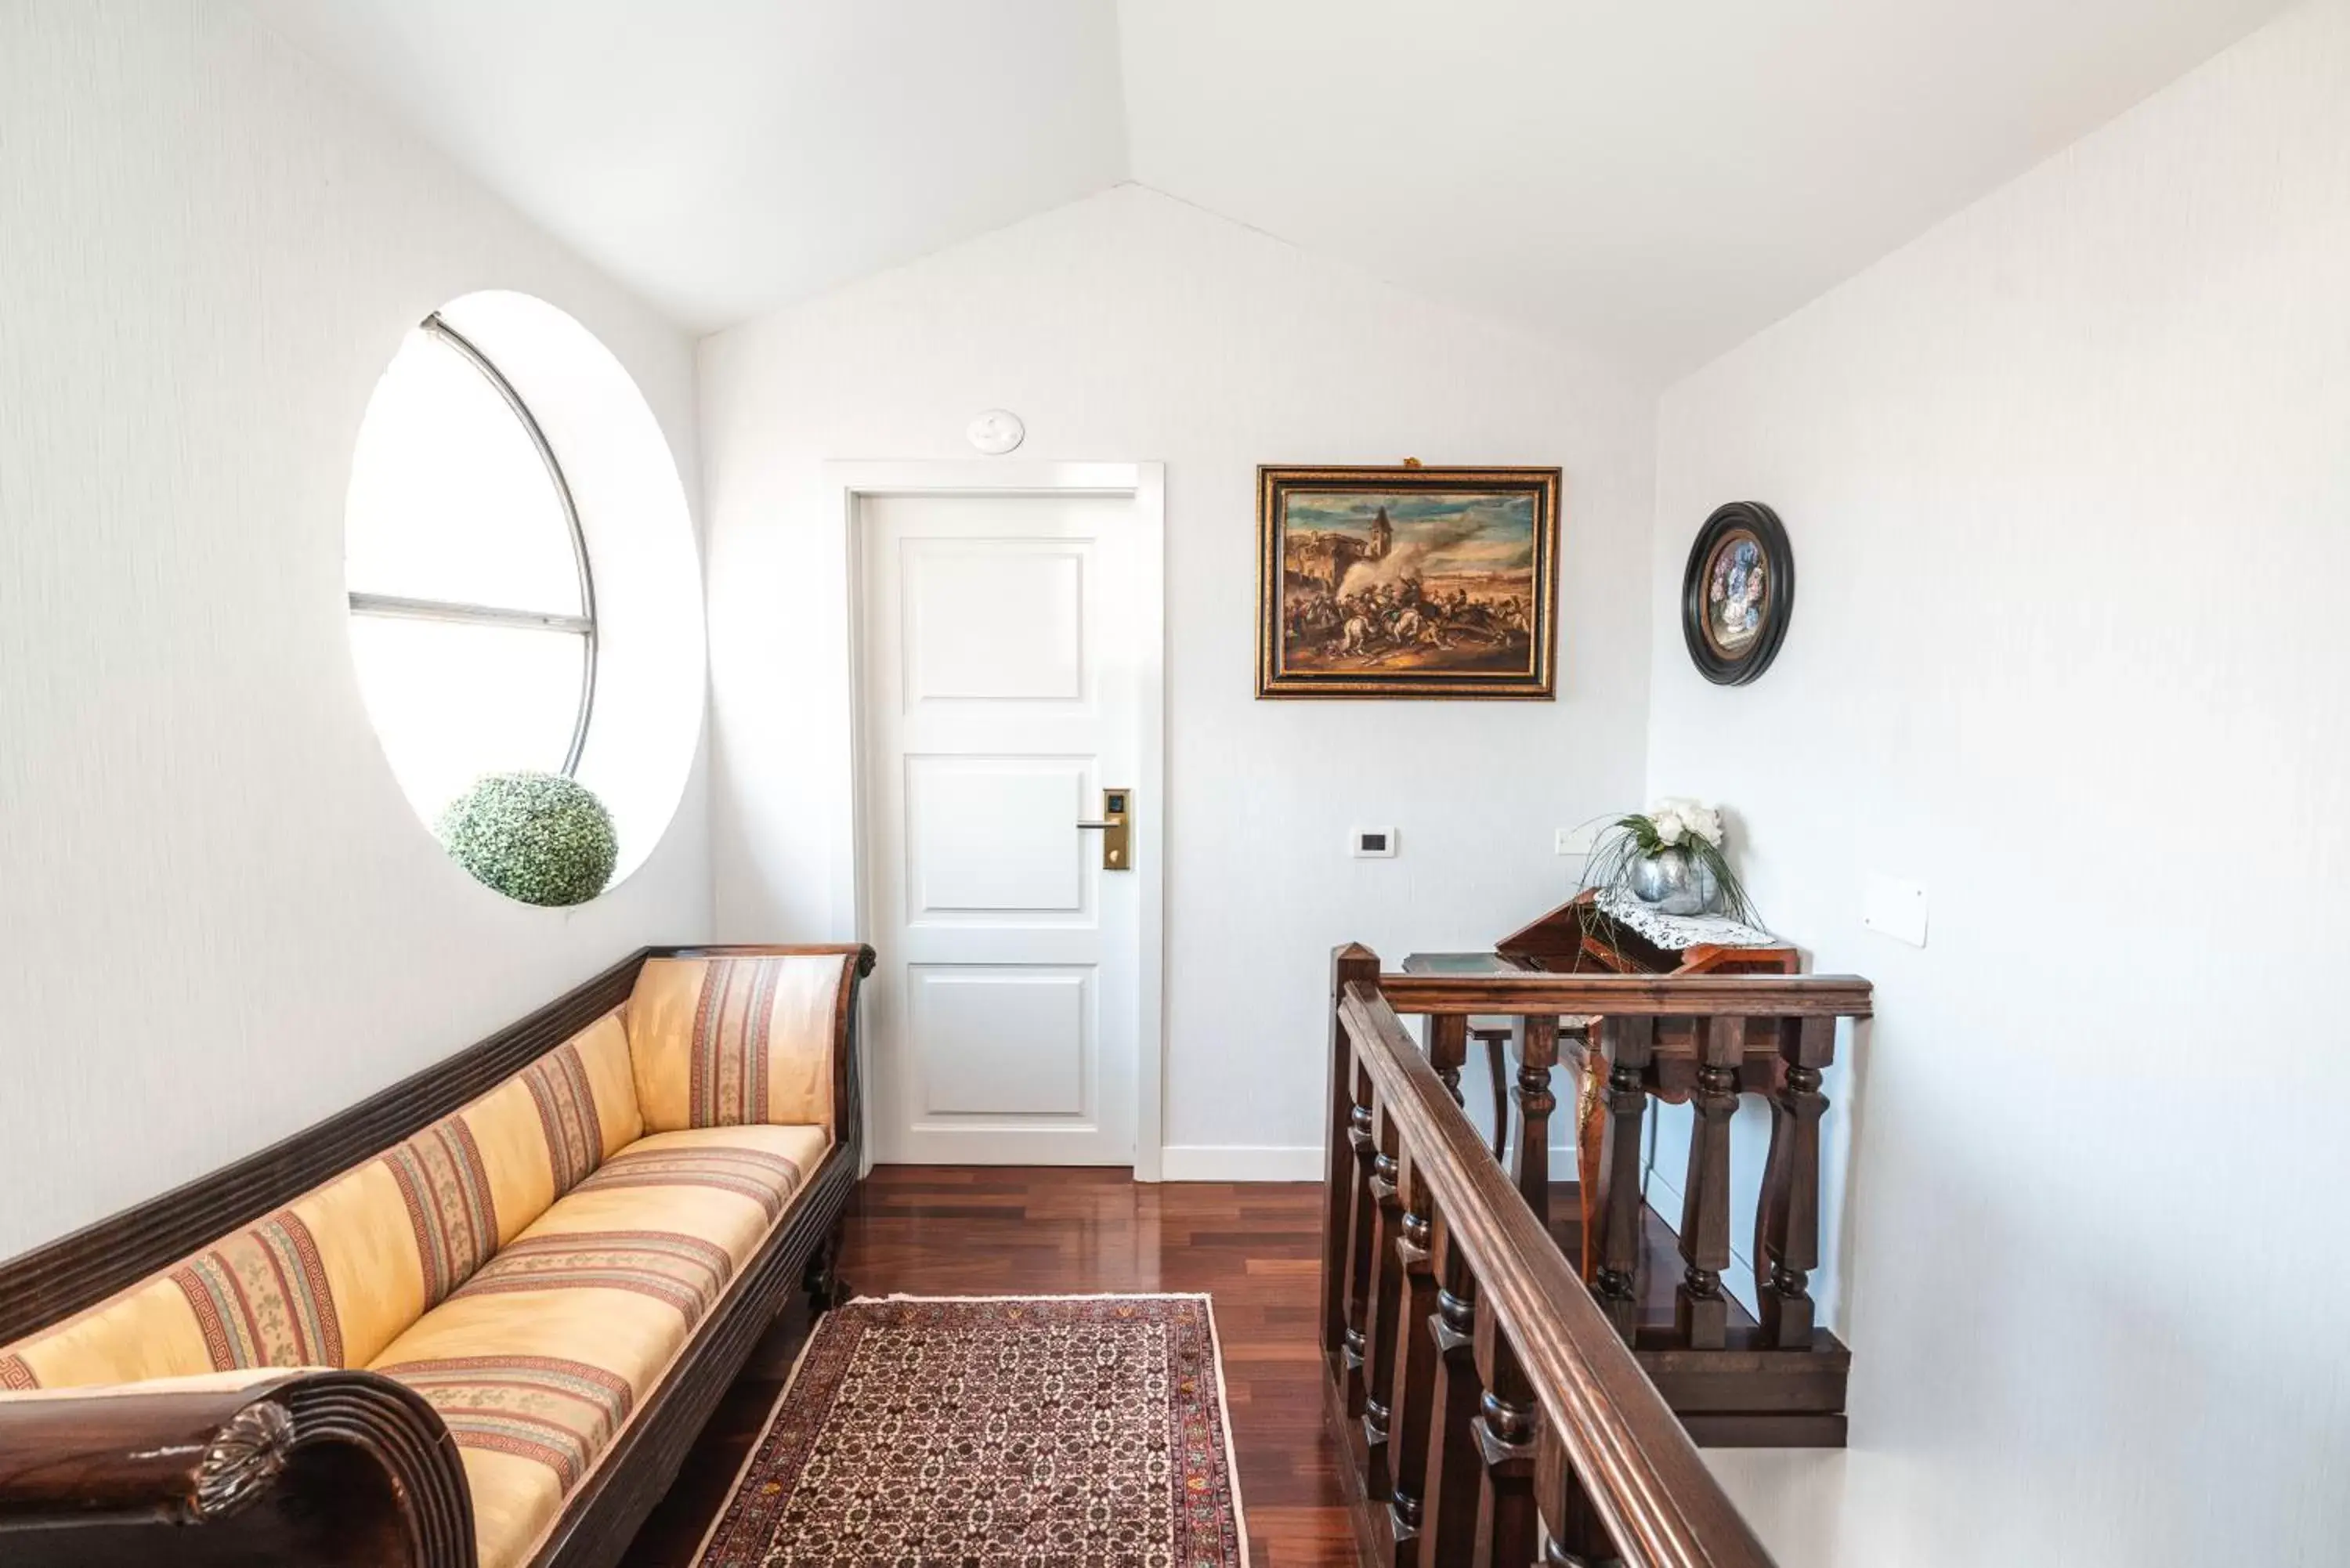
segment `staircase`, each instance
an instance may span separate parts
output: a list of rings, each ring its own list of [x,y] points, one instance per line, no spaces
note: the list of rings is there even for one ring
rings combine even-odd
[[[1697,1456],[1695,1443],[1842,1443],[1847,1352],[1814,1321],[1806,1272],[1817,1264],[1819,1077],[1833,1057],[1837,1020],[1868,1015],[1868,982],[1839,976],[1384,975],[1376,954],[1354,945],[1335,954],[1323,1285],[1326,1416],[1340,1445],[1361,1560],[1398,1568],[1468,1564],[1762,1565],[1770,1560]],[[1765,1093],[1773,1107],[1769,1162],[1755,1226],[1762,1314],[1752,1319],[1728,1296],[1731,1119],[1742,1092]],[[1517,1169],[1506,1173],[1460,1106],[1458,1083],[1471,1014],[1518,1018]],[[1639,1127],[1649,1098],[1679,1091],[1697,1111],[1680,1227],[1669,1229],[1638,1192]],[[1595,1078],[1583,1132],[1590,1189],[1547,1179],[1549,1081],[1565,1017],[1586,1019],[1579,1063]],[[1427,1018],[1424,1049],[1401,1015]]]

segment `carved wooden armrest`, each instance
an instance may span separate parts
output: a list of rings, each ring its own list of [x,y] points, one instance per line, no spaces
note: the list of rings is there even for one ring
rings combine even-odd
[[[34,1392],[0,1398],[0,1559],[15,1568],[50,1564],[293,1563],[377,1568],[476,1568],[471,1500],[457,1449],[440,1417],[422,1398],[395,1381],[367,1372],[275,1369],[101,1387]]]

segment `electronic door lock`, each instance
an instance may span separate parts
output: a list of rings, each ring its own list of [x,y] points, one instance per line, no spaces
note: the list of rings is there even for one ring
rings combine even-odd
[[[1102,791],[1102,821],[1079,821],[1074,826],[1082,830],[1099,830],[1103,832],[1102,868],[1110,871],[1130,870],[1129,829],[1128,819],[1131,791],[1124,788],[1107,788]]]

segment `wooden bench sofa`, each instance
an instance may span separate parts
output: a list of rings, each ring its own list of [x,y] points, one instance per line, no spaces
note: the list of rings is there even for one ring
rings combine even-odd
[[[648,949],[492,1039],[258,1155],[0,1267],[0,1563],[298,1563],[441,1568],[592,1568],[617,1561],[758,1339],[802,1282],[820,1311],[842,1293],[830,1267],[861,1153],[853,1020],[869,948]]]

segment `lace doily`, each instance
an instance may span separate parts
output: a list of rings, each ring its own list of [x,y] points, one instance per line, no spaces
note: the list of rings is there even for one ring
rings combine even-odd
[[[1599,891],[1595,901],[1599,910],[1662,950],[1678,951],[1703,944],[1734,947],[1782,946],[1773,934],[1721,915],[1677,916],[1665,914],[1620,888],[1607,888]]]

